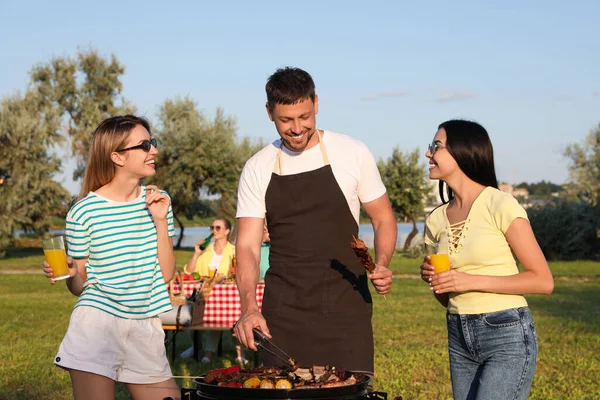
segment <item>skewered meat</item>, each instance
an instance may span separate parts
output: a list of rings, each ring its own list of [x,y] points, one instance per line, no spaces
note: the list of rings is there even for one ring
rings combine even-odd
[[[371,273],[375,270],[376,266],[371,256],[368,252],[368,248],[366,246],[363,241],[353,236],[351,243],[351,247],[354,251],[356,255],[360,260],[362,264],[369,273]]]

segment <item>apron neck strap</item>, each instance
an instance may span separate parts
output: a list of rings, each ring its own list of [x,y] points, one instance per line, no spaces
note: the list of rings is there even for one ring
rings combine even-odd
[[[324,165],[329,165],[329,161],[327,152],[322,139],[323,134],[317,129],[316,131],[318,138],[321,154],[323,159]],[[282,163],[281,156],[283,143],[283,139],[277,154],[277,158],[273,169],[273,173],[280,175],[282,175]]]

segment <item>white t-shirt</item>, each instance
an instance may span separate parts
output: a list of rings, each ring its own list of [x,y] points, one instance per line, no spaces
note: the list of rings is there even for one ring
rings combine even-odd
[[[214,251],[214,247],[213,246],[212,251],[213,255],[209,263],[209,270],[217,270],[219,267],[222,260],[223,254],[218,254]]]
[[[334,176],[344,195],[355,219],[359,224],[360,203],[367,203],[377,199],[386,193],[386,189],[382,182],[375,160],[365,144],[351,137],[325,130],[322,139]],[[237,218],[248,217],[265,218],[266,211],[265,196],[272,174],[281,142],[279,138],[258,152],[246,162],[241,175],[238,190]],[[293,152],[281,146],[281,175],[291,175],[314,170],[323,167],[324,163],[319,144],[304,152]]]

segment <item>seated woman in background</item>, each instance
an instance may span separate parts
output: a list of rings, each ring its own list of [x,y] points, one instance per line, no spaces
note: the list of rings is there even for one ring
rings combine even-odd
[[[191,274],[195,272],[204,277],[215,277],[217,283],[222,281],[231,274],[232,261],[235,255],[235,246],[228,241],[231,230],[231,224],[229,220],[225,218],[216,218],[210,227],[210,230],[213,235],[214,241],[203,250],[200,249],[200,245],[204,240],[199,241],[194,247],[194,254],[188,262],[185,268],[186,273]],[[218,345],[222,332],[218,331],[205,331],[203,337],[203,348],[205,352],[202,362],[209,363],[214,355]],[[236,362],[243,364],[249,363],[245,358],[240,345],[236,345],[236,351],[237,355]],[[188,358],[193,355],[193,346],[181,353],[181,357]]]

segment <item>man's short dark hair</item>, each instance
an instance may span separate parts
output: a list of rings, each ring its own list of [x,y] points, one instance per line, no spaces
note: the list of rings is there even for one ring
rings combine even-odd
[[[311,76],[305,71],[299,68],[291,67],[286,67],[279,69],[269,77],[266,86],[267,101],[270,108],[273,110],[276,104],[289,105],[295,104],[310,98],[314,103],[315,99],[315,85]]]

